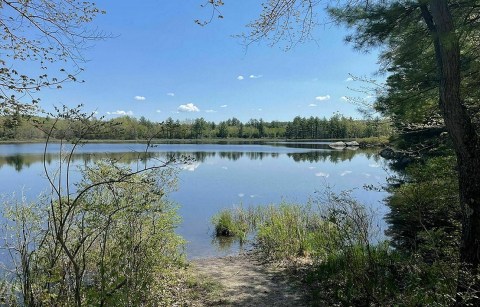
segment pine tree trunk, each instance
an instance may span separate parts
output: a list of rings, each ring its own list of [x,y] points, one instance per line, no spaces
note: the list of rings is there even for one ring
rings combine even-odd
[[[460,259],[469,273],[465,274],[460,270],[457,293],[457,304],[467,303],[463,300],[465,292],[468,291],[467,286],[469,276],[478,274],[480,261],[480,177],[478,173],[480,169],[480,141],[470,117],[462,101],[460,87],[461,82],[460,63],[460,51],[459,40],[455,32],[454,24],[449,8],[447,0],[430,0],[429,6],[431,15],[429,21],[426,12],[422,10],[423,16],[432,33],[440,82],[439,86],[440,104],[447,129],[452,139],[457,158],[459,178],[459,191],[463,217],[462,224],[462,233]],[[474,292],[480,290],[480,285],[477,281],[473,288]],[[477,297],[474,302],[467,301],[476,305],[480,302]]]

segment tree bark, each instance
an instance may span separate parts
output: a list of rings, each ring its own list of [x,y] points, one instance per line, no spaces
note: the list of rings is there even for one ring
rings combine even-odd
[[[429,0],[430,15],[422,7],[422,16],[430,29],[435,48],[439,79],[439,101],[446,127],[452,140],[457,159],[458,169],[460,202],[462,209],[462,234],[460,254],[461,266],[457,287],[457,304],[467,303],[462,300],[466,291],[472,291],[472,287],[467,287],[469,282],[474,281],[468,279],[478,274],[480,261],[480,177],[478,173],[480,169],[480,145],[479,138],[470,116],[462,100],[460,87],[461,83],[461,58],[459,39],[455,31],[455,27],[447,0]],[[477,280],[474,284],[473,291],[480,291],[480,284]],[[480,298],[474,298],[472,303],[479,304]]]

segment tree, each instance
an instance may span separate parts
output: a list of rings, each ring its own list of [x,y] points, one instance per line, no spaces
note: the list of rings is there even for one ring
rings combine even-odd
[[[435,111],[436,106],[450,136],[457,157],[460,202],[462,210],[462,235],[460,255],[460,261],[467,266],[471,274],[475,275],[479,274],[480,256],[480,176],[473,170],[480,169],[480,148],[479,129],[474,122],[478,115],[479,98],[478,91],[467,91],[477,81],[472,80],[478,72],[478,52],[472,50],[472,44],[477,43],[480,29],[478,19],[479,8],[473,3],[455,3],[445,0],[411,2],[407,7],[402,3],[374,4],[365,8],[358,6],[348,7],[342,11],[334,10],[334,16],[356,29],[356,34],[350,38],[357,46],[362,48],[382,44],[387,47],[381,56],[391,75],[388,81],[388,92],[380,102],[386,113],[405,117],[402,111],[415,108],[411,101],[417,101],[420,111],[428,117],[434,117],[436,112],[428,116],[422,107]],[[461,294],[468,290],[465,279],[460,273],[457,302],[461,300]],[[433,60],[421,65],[414,65],[423,61],[428,54],[433,55]],[[405,100],[408,108],[402,102],[400,95],[410,92]],[[478,281],[473,290],[480,291]]]
[[[20,125],[21,125],[22,119],[20,114],[19,107],[17,107],[13,113],[14,114],[6,115],[3,122],[3,130],[4,137],[14,139],[17,135],[17,130]]]
[[[163,124],[162,126],[166,132],[166,136],[164,136],[168,139],[170,139],[174,137],[175,122],[174,121],[170,116]]]
[[[449,133],[457,159],[460,203],[462,211],[462,234],[460,258],[474,276],[479,273],[480,259],[480,178],[476,170],[480,169],[480,139],[478,131],[479,102],[478,77],[479,66],[478,47],[480,32],[480,7],[476,1],[420,0],[407,2],[396,0],[394,1],[348,1],[341,3],[336,7],[330,7],[330,12],[338,22],[354,28],[354,33],[346,39],[354,43],[355,47],[366,50],[372,47],[382,47],[381,60],[383,70],[389,72],[386,95],[377,104],[378,109],[388,115],[393,115],[394,119],[412,119],[412,114],[419,110],[425,120],[439,115]],[[315,10],[322,2],[306,0],[272,0],[263,4],[263,10],[258,19],[248,25],[252,31],[246,36],[246,43],[269,37],[274,44],[285,36],[290,45],[306,39],[315,23]],[[460,275],[457,302],[461,301],[460,295],[467,290]],[[218,10],[224,1],[209,1],[211,5]],[[291,35],[292,30],[297,25],[297,36]],[[480,282],[476,282],[475,290],[480,291]]]
[[[241,122],[238,126],[238,136],[239,138],[243,138],[244,134],[244,124],[242,123]]]
[[[259,119],[257,127],[259,136],[261,138],[265,136],[265,125],[263,119]]]
[[[205,131],[207,127],[207,123],[204,118],[199,118],[194,121],[193,125],[191,125],[192,135],[192,137],[198,139],[203,138],[204,134]]]
[[[219,123],[218,128],[218,132],[217,136],[221,138],[227,138],[228,136],[228,128],[227,123],[222,121],[222,122]]]
[[[42,0],[14,1],[6,0],[0,2],[0,24],[2,31],[0,38],[0,50],[2,54],[0,61],[0,111],[3,112],[20,108],[24,112],[31,109],[39,102],[34,94],[44,88],[60,88],[62,83],[68,81],[78,81],[77,77],[82,69],[80,65],[84,60],[82,53],[83,49],[88,46],[91,41],[106,37],[87,26],[99,14],[105,13],[90,2],[74,0]],[[32,74],[31,69],[37,69],[40,73]],[[29,69],[19,67],[26,67],[21,62],[28,63]]]

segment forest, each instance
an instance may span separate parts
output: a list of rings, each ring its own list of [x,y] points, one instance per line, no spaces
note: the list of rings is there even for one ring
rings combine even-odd
[[[388,137],[393,132],[388,120],[382,120],[378,117],[370,119],[359,119],[347,118],[336,113],[330,119],[315,117],[304,118],[297,116],[290,122],[271,121],[267,122],[262,119],[251,119],[243,124],[239,119],[233,118],[218,123],[205,121],[204,117],[186,121],[174,120],[170,117],[162,122],[154,122],[143,117],[139,119],[129,116],[124,116],[106,120],[92,117],[89,121],[100,121],[105,124],[105,129],[84,137],[93,140],[147,140],[152,138],[159,139],[226,139],[230,138],[247,139],[337,139],[353,139],[375,137]],[[0,139],[5,141],[12,140],[34,140],[45,139],[46,135],[45,131],[54,121],[54,117],[34,117],[22,116],[17,111],[10,115],[0,117],[0,123],[3,128],[0,132]],[[56,124],[56,133],[68,133],[70,137],[79,137],[79,131],[69,119],[61,119]],[[52,135],[53,139],[59,135]]]

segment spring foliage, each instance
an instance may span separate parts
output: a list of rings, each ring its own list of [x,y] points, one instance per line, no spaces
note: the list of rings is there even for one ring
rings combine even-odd
[[[74,154],[85,136],[104,127],[105,123],[98,122],[92,123],[77,109],[71,110],[65,109],[46,131],[50,137],[57,128],[58,118],[68,118],[79,127],[79,134],[68,142],[62,138],[58,154],[60,158],[56,167],[50,165],[47,159],[48,137],[45,146],[43,162],[45,175],[50,189],[35,202],[13,199],[5,201],[3,215],[8,221],[4,230],[6,234],[3,247],[9,252],[11,260],[5,264],[12,273],[5,277],[5,298],[10,299],[9,304],[33,306],[49,305],[66,306],[97,305],[101,306],[112,305],[136,306],[168,303],[172,299],[171,290],[177,279],[163,278],[173,274],[183,265],[182,251],[183,240],[174,232],[179,220],[175,207],[167,198],[168,193],[175,188],[176,169],[172,167],[173,161],[165,161],[157,165],[147,165],[141,157],[148,154],[148,143],[145,151],[137,156],[137,163],[126,164],[114,159],[105,159],[86,163],[82,166],[75,165]],[[80,174],[80,180],[73,174]]]

